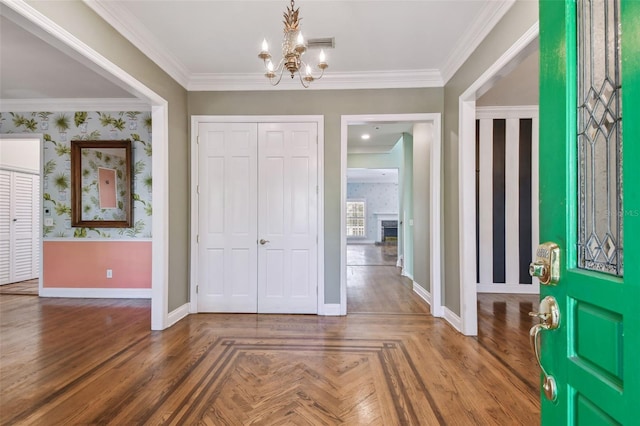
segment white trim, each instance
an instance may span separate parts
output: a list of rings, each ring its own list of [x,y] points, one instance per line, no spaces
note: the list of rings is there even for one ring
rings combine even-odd
[[[173,325],[190,314],[190,308],[189,310],[190,304],[188,303],[183,304],[183,305],[168,313],[167,320],[167,329]]]
[[[429,234],[431,239],[430,243],[432,248],[430,261],[432,268],[431,276],[433,300],[432,311],[440,314],[442,307],[441,295],[443,282],[441,278],[442,250],[433,247],[442,247],[442,241],[436,241],[435,237],[441,239],[441,216],[437,213],[442,211],[441,192],[442,137],[441,130],[442,113],[416,113],[412,114],[381,114],[359,115],[341,115],[341,140],[340,151],[341,155],[340,164],[341,168],[340,201],[340,300],[342,316],[347,314],[347,272],[346,249],[347,244],[346,229],[347,162],[348,125],[364,124],[374,122],[424,122],[433,124],[433,141],[431,161],[432,176],[438,179],[431,179],[431,186],[429,190],[432,213]],[[403,270],[403,275],[407,276]]]
[[[78,298],[106,298],[149,299],[152,297],[152,293],[151,289],[109,288],[53,288],[45,287],[40,289],[39,294],[42,297]]]
[[[443,316],[445,320],[459,332],[463,332],[462,327],[462,321],[460,317],[448,308],[445,306],[443,310]]]
[[[476,254],[475,181],[476,177],[475,160],[475,138],[476,102],[477,92],[491,82],[500,71],[512,61],[518,58],[538,36],[538,21],[531,27],[524,34],[459,97],[459,120],[458,175],[459,217],[460,303],[461,332],[466,335],[477,335],[477,295],[476,272]]]
[[[455,48],[451,50],[449,55],[441,69],[443,84],[446,84],[476,49],[493,28],[502,18],[513,5],[516,0],[505,0],[501,2],[494,1],[486,2],[485,6],[469,29],[463,34]]]
[[[413,275],[407,272],[406,269],[403,268],[401,272],[401,275],[406,277],[412,280],[412,282],[414,278]]]
[[[529,118],[538,117],[539,109],[537,105],[524,105],[522,106],[502,106],[498,107],[494,106],[486,107],[476,107],[476,119],[492,119]]]
[[[431,306],[432,304],[432,296],[430,292],[414,281],[412,279],[412,288],[415,293],[428,304]]]
[[[444,251],[441,230],[441,219],[443,206],[442,199],[442,151],[441,120],[433,120],[432,140],[436,143],[430,144],[430,152],[431,150],[430,179],[431,185],[430,190],[431,198],[429,202],[430,216],[429,232],[430,238],[429,242],[430,248],[430,278],[432,297],[431,310],[434,317],[443,317],[443,291],[442,268],[443,259],[441,255]]]
[[[154,154],[152,158],[153,200],[152,233],[153,237],[152,256],[152,281],[151,330],[161,330],[166,328],[168,311],[168,266],[169,262],[168,249],[169,244],[168,225],[168,107],[167,101],[82,41],[25,2],[16,0],[11,2],[3,2],[3,4],[51,36],[58,42],[69,48],[86,62],[108,74],[131,92],[152,104],[152,146]]]
[[[477,284],[477,293],[497,293],[520,294],[539,294],[539,286],[536,284],[507,284],[494,283],[490,284]]]
[[[322,315],[327,316],[341,316],[341,305],[339,304],[324,304],[323,307],[323,311]]]
[[[116,5],[107,1],[83,0],[85,4],[120,33],[182,86],[186,89],[189,81],[189,72],[185,66],[176,58],[169,54],[167,50],[159,47],[162,45],[140,21],[132,17],[127,8],[126,2]]]
[[[217,73],[190,74],[186,90],[193,91],[235,91],[320,90],[376,89],[389,88],[421,88],[442,87],[444,83],[439,70],[425,70],[393,70],[389,71],[328,73],[324,75],[321,82],[316,83],[305,89],[296,79],[289,81],[284,79],[278,86],[274,87],[270,85],[262,73],[229,74]]]
[[[198,276],[198,254],[197,239],[199,226],[198,217],[198,207],[197,188],[199,172],[198,167],[198,129],[200,123],[317,123],[317,136],[318,202],[318,216],[317,279],[317,290],[318,294],[317,315],[326,315],[325,306],[324,251],[324,115],[305,115],[243,116],[205,115],[191,115],[191,138],[190,145],[191,161],[190,198],[191,220],[190,233],[191,237],[190,272],[190,312],[198,313],[196,288]]]
[[[60,112],[86,110],[92,111],[96,110],[103,111],[150,111],[151,107],[149,103],[136,98],[113,98],[109,99],[105,98],[98,99],[82,98],[84,99],[64,98],[59,99],[48,98],[44,99],[0,99],[0,112],[21,112],[44,111]]]

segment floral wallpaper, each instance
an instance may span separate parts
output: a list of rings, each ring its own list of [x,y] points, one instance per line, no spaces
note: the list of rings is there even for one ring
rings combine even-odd
[[[150,112],[130,111],[113,112],[97,111],[77,111],[73,112],[0,112],[0,133],[43,133],[44,145],[43,168],[41,177],[43,182],[43,208],[50,212],[43,217],[53,219],[53,226],[43,225],[43,238],[81,238],[122,239],[151,238],[152,188],[151,159],[152,155],[151,134],[151,116]],[[133,215],[133,226],[129,228],[71,228],[71,140],[128,140],[132,141]],[[112,158],[107,164],[104,158],[90,166],[115,168],[118,161]],[[92,211],[84,213],[94,216],[104,214],[95,204],[83,207]],[[90,193],[92,182],[86,181],[83,185],[83,191]]]
[[[366,200],[366,240],[375,240],[377,237],[377,220],[374,213],[397,213],[399,208],[398,185],[394,183],[347,183],[347,199],[362,199]]]

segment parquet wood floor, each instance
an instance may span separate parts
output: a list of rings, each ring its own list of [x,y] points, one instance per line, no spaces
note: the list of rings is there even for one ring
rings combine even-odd
[[[160,424],[185,425],[535,425],[539,424],[538,370],[522,347],[527,347],[526,327],[521,311],[529,309],[516,298],[479,301],[481,335],[477,338],[463,337],[448,324],[425,313],[356,313],[343,317],[272,315],[209,314],[191,315],[164,332],[149,332],[150,305],[146,300],[51,299],[0,294],[0,425],[155,425]],[[494,320],[490,311],[496,306],[499,312]]]

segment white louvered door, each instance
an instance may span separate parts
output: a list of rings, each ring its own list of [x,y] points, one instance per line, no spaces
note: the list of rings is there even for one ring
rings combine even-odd
[[[30,174],[10,171],[0,170],[0,285],[38,278],[39,248],[39,176]]]

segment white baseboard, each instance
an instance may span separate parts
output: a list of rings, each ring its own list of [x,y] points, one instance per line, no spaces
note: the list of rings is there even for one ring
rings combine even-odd
[[[403,261],[404,261],[403,255],[399,255],[396,263],[396,267],[404,269],[403,267],[404,263]]]
[[[413,285],[413,291],[428,304],[431,306],[432,304],[432,297],[430,292],[429,292],[417,283],[414,280]]]
[[[170,312],[169,313],[167,319],[167,329],[173,325],[190,314],[189,310],[190,306],[190,303],[187,303]]]
[[[75,298],[126,298],[147,299],[151,299],[152,289],[105,288],[40,288],[39,296],[44,297]]]
[[[341,314],[341,304],[324,304],[323,308],[323,312],[319,314],[321,315],[328,316],[340,316]]]
[[[539,294],[539,285],[533,284],[477,284],[477,293],[498,293],[521,294]]]
[[[457,331],[462,332],[462,321],[460,317],[448,308],[445,306],[443,307],[444,313],[444,319],[452,325]]]
[[[406,277],[412,280],[413,282],[413,275],[406,272],[406,271],[403,267],[401,274],[401,275]]]

